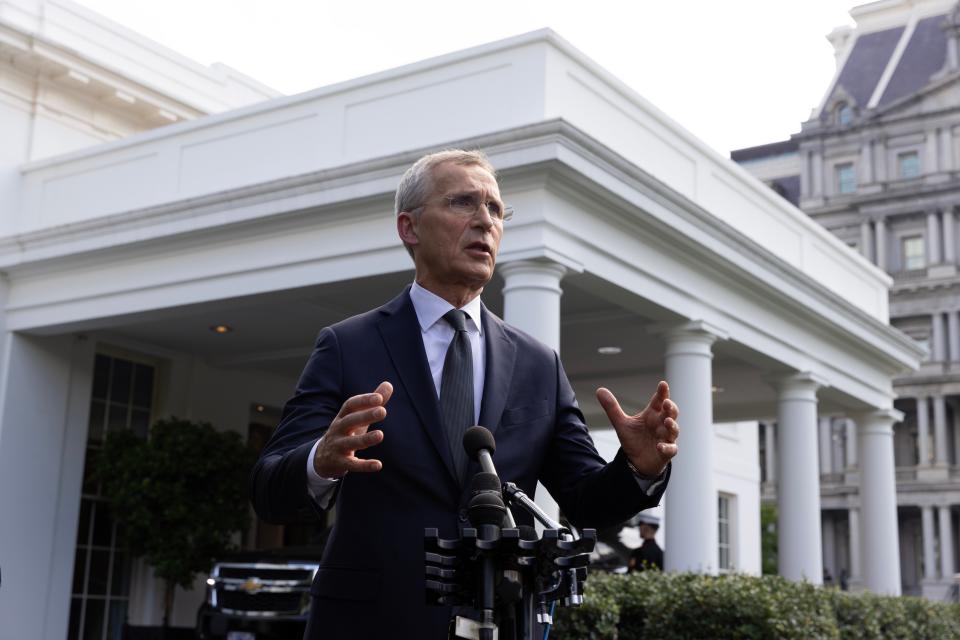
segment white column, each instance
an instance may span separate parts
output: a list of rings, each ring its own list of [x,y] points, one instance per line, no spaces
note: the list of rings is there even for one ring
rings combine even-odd
[[[870,141],[865,141],[861,146],[861,153],[859,165],[859,180],[860,184],[869,184],[873,182],[873,171],[872,150]]]
[[[875,242],[876,246],[875,253],[875,262],[878,267],[883,270],[887,271],[887,245],[886,224],[884,219],[880,218],[875,221]]]
[[[928,505],[921,507],[921,511],[923,563],[923,580],[935,580],[937,575],[937,570],[935,556],[935,535],[933,511],[933,507]]]
[[[813,196],[824,196],[823,177],[823,160],[822,153],[820,150],[812,152],[812,159]]]
[[[940,165],[941,171],[953,171],[953,151],[951,129],[950,127],[944,127],[940,129]]]
[[[869,261],[873,262],[874,252],[874,245],[872,229],[870,220],[862,220],[860,226],[860,249],[861,255]]]
[[[925,139],[925,157],[922,165],[926,173],[934,173],[938,171],[938,151],[937,147],[938,133],[936,129],[931,129],[926,132]]]
[[[717,494],[713,479],[714,459],[713,442],[712,381],[712,344],[722,333],[702,322],[690,322],[666,333],[666,378],[671,387],[671,394],[682,412],[683,452],[673,467],[670,483],[669,506],[666,510],[665,570],[672,571],[715,572],[717,567]]]
[[[517,261],[498,265],[498,271],[504,279],[503,297],[504,301],[504,320],[531,335],[559,353],[560,349],[560,300],[562,293],[560,282],[566,271],[565,267],[556,263],[544,261]],[[538,484],[535,501],[546,513],[555,519],[559,516],[559,507],[546,488]]]
[[[852,469],[856,468],[858,463],[857,452],[856,424],[848,418],[845,422],[845,439],[846,469]]]
[[[941,575],[943,580],[951,580],[955,572],[953,547],[954,549],[953,530],[950,505],[938,506],[940,545],[940,567]]]
[[[945,360],[946,352],[944,318],[942,312],[936,312],[931,315],[932,351],[932,356],[931,361],[939,363]]]
[[[916,397],[916,403],[918,434],[918,453],[919,455],[918,466],[924,466],[931,464],[932,460],[930,453],[928,397]]]
[[[0,601],[0,638],[66,638],[89,410],[94,353],[92,342],[68,336],[38,337],[0,332],[0,479],[0,503],[8,512],[0,518],[0,539],[3,586]]]
[[[850,566],[850,581],[860,583],[862,578],[861,569],[861,547],[862,543],[860,533],[860,513],[858,508],[850,508],[848,512],[849,556]]]
[[[767,474],[767,483],[776,482],[777,475],[776,466],[776,432],[774,424],[770,423],[764,423],[765,436],[765,459]]]
[[[896,495],[893,438],[893,424],[901,420],[903,416],[901,412],[891,409],[885,409],[858,416],[858,427],[860,458],[860,497],[862,514],[864,521],[861,533],[863,569],[863,583],[866,588],[878,593],[900,595],[901,589],[899,557],[899,542]]]
[[[942,394],[932,397],[933,405],[934,433],[934,452],[935,464],[938,466],[946,466],[948,459],[946,422],[945,398]]]
[[[956,242],[955,215],[952,207],[948,207],[942,212],[943,228],[943,263],[952,264],[956,262]]]
[[[949,357],[950,363],[960,363],[960,312],[956,311],[951,311],[947,313],[947,340]]]
[[[827,417],[823,417],[819,419],[819,439],[820,463],[819,470],[821,475],[832,473],[832,457],[831,418]]]
[[[935,265],[941,263],[941,251],[940,253],[941,244],[939,214],[937,210],[932,210],[927,213],[927,265]]]
[[[801,373],[784,378],[779,384],[778,411],[778,456],[780,463],[780,474],[778,480],[778,572],[786,578],[795,581],[806,580],[814,584],[822,584],[822,551],[820,521],[820,503],[817,455],[817,390],[822,383],[809,373]]]

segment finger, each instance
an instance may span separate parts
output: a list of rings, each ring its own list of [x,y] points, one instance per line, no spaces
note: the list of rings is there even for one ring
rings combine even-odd
[[[617,399],[611,391],[603,387],[597,389],[596,396],[599,403],[606,413],[611,424],[615,426],[629,417],[623,411]]]
[[[673,401],[668,399],[669,400],[664,400],[662,405],[661,414],[665,417],[676,419],[679,414],[679,408]]]
[[[382,463],[376,459],[365,459],[353,457],[346,459],[345,464],[348,472],[358,472],[362,473],[377,472],[382,469]]]
[[[672,458],[677,455],[678,451],[678,446],[675,444],[662,442],[657,444],[657,449],[660,454],[668,459]]]
[[[380,382],[380,384],[374,392],[380,394],[382,398],[381,405],[385,405],[389,401],[391,397],[393,392],[393,388],[392,384],[388,381]]]
[[[386,416],[386,409],[380,406],[375,407],[352,413],[336,421],[337,430],[337,435],[342,436],[350,436],[364,433],[369,425],[383,420]]]
[[[373,393],[356,395],[349,398],[344,402],[336,418],[344,417],[356,411],[373,406],[379,406],[383,404],[383,400],[381,394],[375,392]]]
[[[668,418],[663,423],[663,428],[657,431],[658,436],[662,437],[663,441],[670,443],[676,442],[680,432],[678,424],[673,420]]]
[[[663,404],[663,402],[669,398],[669,385],[664,381],[660,381],[648,405],[652,409],[657,412],[661,411]]]
[[[378,444],[383,441],[383,431],[379,430],[375,430],[357,435],[346,436],[338,440],[336,444],[342,451],[352,452],[365,449]]]

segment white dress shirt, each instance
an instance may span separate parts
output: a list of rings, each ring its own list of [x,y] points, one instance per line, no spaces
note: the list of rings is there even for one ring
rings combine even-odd
[[[442,317],[449,311],[455,308],[452,304],[414,282],[409,292],[421,329],[421,336],[438,399],[439,399],[443,366],[447,351],[455,333],[454,328]],[[485,369],[485,339],[482,329],[480,296],[478,296],[461,308],[468,316],[466,324],[472,351],[474,391],[474,422],[478,423],[483,394]],[[313,461],[321,439],[314,444],[307,461],[308,490],[319,507],[327,509],[338,479],[321,477],[314,468]]]

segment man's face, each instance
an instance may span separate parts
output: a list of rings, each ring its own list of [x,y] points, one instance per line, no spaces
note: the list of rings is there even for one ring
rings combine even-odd
[[[475,202],[497,202],[503,210],[503,205],[495,178],[481,166],[444,163],[433,168],[433,192],[418,215],[402,214],[398,219],[398,231],[407,244],[413,244],[418,283],[437,293],[452,291],[479,291],[492,277],[503,229],[502,221],[491,215],[486,206],[481,206],[473,216],[457,213],[450,201],[461,202],[464,197]]]

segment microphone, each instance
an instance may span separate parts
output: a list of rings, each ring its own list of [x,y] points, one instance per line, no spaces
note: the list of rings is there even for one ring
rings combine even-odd
[[[463,438],[463,445],[470,459],[478,461],[483,471],[483,475],[487,476],[491,475],[497,479],[497,492],[501,491],[500,481],[491,457],[496,448],[495,439],[489,430],[481,426],[472,426],[465,431]],[[511,511],[507,507],[505,515],[506,528],[515,528],[516,524]],[[474,477],[478,477],[482,474],[478,474]]]

